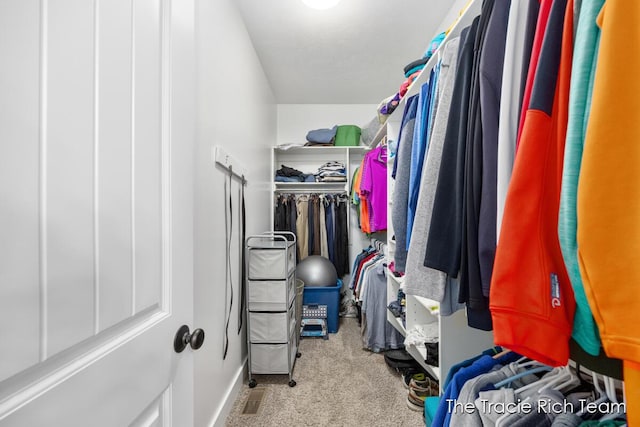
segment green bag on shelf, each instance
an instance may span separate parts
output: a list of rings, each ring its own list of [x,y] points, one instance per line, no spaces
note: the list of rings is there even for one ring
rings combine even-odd
[[[353,125],[338,125],[335,138],[335,146],[358,146],[360,142],[361,130],[359,126]]]

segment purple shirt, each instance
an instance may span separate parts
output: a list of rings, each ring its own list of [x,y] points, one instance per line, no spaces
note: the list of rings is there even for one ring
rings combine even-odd
[[[361,194],[366,198],[370,208],[369,212],[370,220],[371,232],[387,230],[387,174],[386,170],[387,156],[386,146],[382,146],[370,151],[365,157],[363,172],[360,185]]]

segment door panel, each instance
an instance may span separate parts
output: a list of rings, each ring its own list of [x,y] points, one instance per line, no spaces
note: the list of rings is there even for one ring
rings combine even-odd
[[[94,52],[93,3],[82,0],[44,1],[41,13],[41,115],[40,155],[41,159],[40,215],[42,226],[40,233],[43,307],[42,355],[46,358],[93,335],[95,326],[94,317],[95,280],[94,253],[94,137]]]
[[[39,300],[40,290],[38,261],[39,257],[39,175],[39,43],[40,12],[38,0],[24,0],[13,4],[13,14],[0,13],[0,57],[14,66],[0,68],[0,116],[2,123],[0,127],[0,243],[0,328],[0,355],[13,354],[11,358],[2,357],[0,365],[0,381],[17,372],[38,362],[40,349],[40,313]],[[25,302],[19,306],[15,304],[15,300]],[[3,339],[10,336],[14,339]]]
[[[164,400],[171,400],[171,389],[167,389],[158,399],[154,400],[136,420],[130,424],[130,427],[162,427],[166,422],[163,412],[163,408],[167,406],[163,404]]]
[[[13,94],[11,101],[0,99],[0,236],[9,245],[0,245],[0,426],[63,425],[67,426],[192,425],[193,362],[190,348],[179,354],[173,352],[173,337],[181,324],[193,326],[193,247],[194,59],[193,55],[194,13],[193,1],[151,0],[31,0],[0,3],[0,57],[16,57],[0,75],[0,92]],[[14,48],[15,39],[22,40],[20,52]]]
[[[133,168],[133,233],[134,265],[134,314],[151,305],[160,303],[161,289],[160,285],[161,267],[161,219],[155,214],[161,210],[161,198],[160,189],[155,184],[161,180],[161,152],[155,142],[160,139],[162,131],[160,93],[158,89],[161,84],[161,51],[160,0],[139,0],[134,2],[133,19],[134,19],[133,44],[136,59],[133,69],[134,116],[132,164]]]
[[[133,299],[133,282],[132,185],[132,156],[137,142],[132,138],[132,129],[135,125],[132,114],[132,105],[135,101],[132,89],[134,85],[132,53],[132,35],[134,28],[132,21],[132,6],[129,0],[98,1],[95,18],[97,30],[97,49],[99,53],[96,58],[97,97],[96,110],[97,119],[96,158],[96,202],[99,208],[97,220],[97,286],[98,332],[132,315]],[[159,209],[154,215],[159,215]]]
[[[80,349],[61,354],[43,365],[48,373],[39,377],[37,382],[16,397],[0,404],[0,414],[5,414],[0,420],[0,426],[38,426],[42,425],[61,426],[127,426],[140,415],[171,383],[172,370],[166,368],[176,362],[180,354],[156,351],[157,343],[172,339],[169,329],[162,326],[167,324],[167,314],[157,310],[127,323],[132,325],[112,331],[105,331],[105,337],[95,338]],[[18,410],[9,411],[7,406],[12,406]],[[134,371],[135,377],[128,377]],[[104,375],[109,374],[108,381]]]

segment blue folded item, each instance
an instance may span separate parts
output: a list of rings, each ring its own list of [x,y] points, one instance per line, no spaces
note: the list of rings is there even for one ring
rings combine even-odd
[[[424,69],[425,65],[426,64],[424,64],[416,66],[405,73],[405,77],[407,77],[407,78],[413,74],[414,73],[423,69]]]
[[[316,180],[315,176],[312,174],[303,174],[303,175],[287,177],[285,176],[276,175],[274,179],[275,182],[291,183],[310,182],[315,182]]]
[[[276,175],[274,181],[277,182],[292,182],[296,183],[303,182],[303,177],[301,176],[294,176],[288,177],[284,176]]]
[[[335,138],[337,130],[337,125],[330,129],[317,129],[309,131],[306,136],[307,141],[314,143],[322,143],[324,144],[333,142]]]
[[[426,397],[424,406],[425,424],[427,427],[431,426],[439,405],[440,397],[436,396]]]
[[[417,60],[415,60],[405,66],[403,71],[404,71],[406,77],[407,77],[411,74],[410,70],[414,69],[419,66],[424,65],[428,62],[429,58],[424,57]]]
[[[434,37],[429,44],[429,45],[423,56],[425,58],[431,58],[431,57],[439,47],[442,42],[445,38],[447,33],[443,32]]]

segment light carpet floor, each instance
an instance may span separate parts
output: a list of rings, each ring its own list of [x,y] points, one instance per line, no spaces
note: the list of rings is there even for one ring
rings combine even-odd
[[[362,348],[360,330],[357,320],[353,318],[341,318],[338,333],[329,335],[329,339],[313,338],[303,338],[300,343],[301,358],[297,359],[292,378],[298,383],[295,387],[288,387],[288,375],[253,375],[259,384],[254,389],[250,389],[245,381],[242,389],[226,422],[226,426],[394,426],[412,427],[424,426],[422,413],[408,409],[406,401],[408,390],[403,387],[401,376],[386,365],[382,354],[376,354]],[[242,414],[251,390],[264,390],[264,397],[256,415]]]

